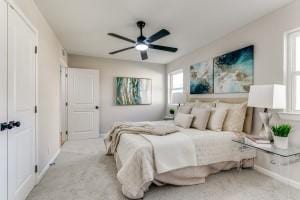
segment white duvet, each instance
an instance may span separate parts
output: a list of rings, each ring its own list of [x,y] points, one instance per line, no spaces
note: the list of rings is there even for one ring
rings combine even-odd
[[[156,173],[160,174],[163,173],[175,170],[193,166],[197,166],[197,155],[195,145],[192,139],[187,135],[180,132],[170,134],[160,137],[153,135],[141,135],[145,138],[152,144],[154,161],[156,169]]]
[[[151,142],[141,135],[131,134],[122,134],[117,150],[118,157],[121,167],[118,172],[117,177],[122,186],[122,190],[123,194],[130,198],[143,198],[144,193],[155,178],[158,173],[157,166],[155,165],[154,152]],[[239,149],[240,146],[231,140],[241,135],[231,132],[200,131],[196,129],[187,129],[179,128],[181,130],[177,133],[183,134],[191,140],[188,141],[193,141],[196,154],[196,165],[200,166],[229,161],[234,161],[238,162],[244,159],[250,159],[255,157],[255,151],[250,150],[242,152]],[[175,151],[172,157],[180,159],[183,155],[177,155]],[[158,123],[174,123],[171,121],[164,121],[162,122],[155,122]],[[152,137],[166,137],[164,136],[149,136]]]

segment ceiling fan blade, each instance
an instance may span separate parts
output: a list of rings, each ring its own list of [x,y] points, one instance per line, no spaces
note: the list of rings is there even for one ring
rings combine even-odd
[[[163,29],[161,30],[149,37],[148,37],[146,41],[149,43],[151,43],[160,39],[170,34],[170,32],[165,29]]]
[[[130,47],[122,49],[108,53],[110,54],[114,54],[118,53],[131,49],[135,48],[135,46],[131,46],[133,47]]]
[[[119,35],[114,33],[109,33],[107,34],[113,37],[117,37],[116,38],[124,40],[132,43],[136,43],[136,41],[130,39]]]
[[[154,45],[150,44],[149,47],[149,48],[153,49],[166,51],[171,52],[176,52],[178,49],[177,48],[164,46],[158,45]]]
[[[142,60],[144,60],[148,59],[147,51],[141,51],[141,56]]]

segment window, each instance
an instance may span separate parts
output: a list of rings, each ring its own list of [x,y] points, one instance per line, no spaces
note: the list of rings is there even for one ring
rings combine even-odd
[[[293,112],[300,112],[300,30],[298,30],[298,31],[290,33],[287,36],[287,76],[286,81],[288,92],[288,110],[286,111]]]
[[[183,95],[183,72],[182,70],[178,70],[168,74],[168,103],[171,104],[175,104],[182,103]]]

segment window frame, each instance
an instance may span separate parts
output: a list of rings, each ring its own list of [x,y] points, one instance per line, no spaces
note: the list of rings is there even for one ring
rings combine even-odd
[[[182,74],[182,76],[184,76],[183,71],[183,69],[177,69],[168,73],[168,105],[174,105],[176,104],[172,104],[171,101],[172,95],[172,91],[181,90],[182,90],[182,94],[183,93],[184,87],[184,79],[183,77],[182,84],[183,82],[182,88],[175,88],[171,87],[173,86],[173,78],[171,78],[175,75],[183,73]]]
[[[285,54],[286,62],[286,66],[285,81],[287,88],[287,108],[284,112],[300,114],[300,110],[296,110],[296,99],[297,101],[296,93],[297,95],[296,77],[300,76],[300,68],[297,72],[296,67],[296,38],[299,37],[300,39],[300,29],[299,29],[288,32],[286,35],[286,39],[285,37],[286,43],[286,56]]]

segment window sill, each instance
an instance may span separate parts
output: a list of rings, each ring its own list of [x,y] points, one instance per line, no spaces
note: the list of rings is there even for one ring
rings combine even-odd
[[[176,104],[168,104],[168,107],[178,107],[180,105]]]
[[[280,112],[278,113],[281,119],[295,121],[300,121],[300,113],[294,112]]]

